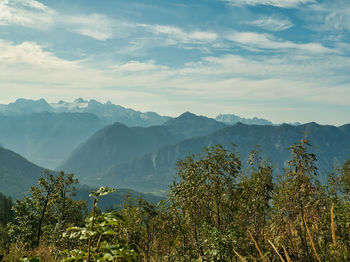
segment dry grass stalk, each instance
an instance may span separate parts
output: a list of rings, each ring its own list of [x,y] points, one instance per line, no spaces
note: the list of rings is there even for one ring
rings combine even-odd
[[[269,239],[268,241],[273,248],[274,250],[278,255],[283,262],[285,262],[285,261],[281,255],[278,251],[276,247],[274,245]]]
[[[262,253],[262,252],[259,247],[258,244],[251,233],[250,232],[249,230],[248,232],[255,245],[256,249],[257,249],[261,259],[262,259],[263,262],[267,262],[265,258]]]
[[[316,257],[319,262],[321,262],[321,261],[316,250],[316,247],[314,242],[310,231],[308,227],[306,222],[305,217],[303,218],[307,233],[308,236],[310,240],[312,247],[313,250]]]
[[[234,253],[237,255],[240,260],[240,261],[245,262],[246,262],[246,259],[244,258],[237,252],[233,249]]]
[[[334,217],[334,203],[332,203],[331,210],[331,223],[332,235],[334,247],[336,248],[336,239],[335,232]]]
[[[283,246],[281,247],[283,248],[287,261],[288,262],[292,262],[292,261],[285,247]]]

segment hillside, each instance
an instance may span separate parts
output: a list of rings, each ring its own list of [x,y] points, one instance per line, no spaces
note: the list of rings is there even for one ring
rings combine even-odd
[[[31,186],[33,185],[37,185],[37,181],[44,173],[45,169],[33,164],[15,152],[0,147],[0,194],[11,197],[13,199],[20,199],[28,193]],[[117,191],[114,193],[102,198],[99,202],[100,209],[104,209],[115,206],[117,207],[123,204],[127,196],[134,198],[142,198],[152,203],[156,203],[164,198],[150,194],[145,194],[129,189],[122,189],[116,185]],[[86,200],[91,207],[91,198],[88,194],[94,189],[82,184],[78,184],[75,198],[81,200]]]
[[[167,129],[161,126],[157,126],[145,128],[139,127],[128,127],[125,125],[119,123],[115,123],[100,130],[91,137],[84,143],[79,146],[63,164],[56,169],[74,173],[80,178],[90,177],[93,178],[104,169],[116,164],[126,162],[136,157],[139,157],[149,152],[151,152],[165,145],[170,144],[174,141],[179,141]]]
[[[170,145],[138,158],[122,164],[118,164],[101,175],[100,181],[103,181],[108,184],[118,184],[124,187],[131,187],[137,190],[150,190],[156,188],[165,188],[172,182],[175,172],[175,165],[177,160],[185,157],[190,153],[198,153],[205,147],[221,144],[226,147],[230,147],[232,143],[236,144],[238,149],[241,154],[243,162],[245,162],[249,153],[255,145],[260,145],[264,156],[273,159],[278,171],[281,172],[286,165],[289,158],[289,152],[288,147],[295,142],[307,137],[313,146],[312,150],[318,156],[318,166],[324,181],[326,172],[332,171],[334,164],[342,164],[346,158],[350,158],[350,132],[344,132],[345,128],[339,128],[332,126],[322,126],[315,123],[311,123],[299,126],[293,126],[285,124],[280,126],[268,126],[246,125],[239,123],[236,125],[224,128],[206,136],[193,138],[184,140],[174,145]],[[86,180],[86,184],[94,182]]]
[[[78,147],[62,165],[56,169],[74,173],[84,181],[89,177],[89,179],[96,178],[96,182],[99,183],[96,175],[104,172],[114,165],[124,163],[136,158],[157,150],[164,146],[174,144],[186,138],[202,135],[206,135],[226,126],[225,124],[218,122],[213,119],[195,115],[187,112],[174,119],[171,119],[161,126],[155,126],[146,128],[138,127],[128,127],[119,123],[106,127],[99,131]]]
[[[38,166],[30,162],[26,159],[18,154],[14,152],[1,147],[0,148],[0,192],[7,196],[11,196],[13,199],[23,197],[29,189],[31,185],[35,185],[39,177],[43,174],[45,169]]]

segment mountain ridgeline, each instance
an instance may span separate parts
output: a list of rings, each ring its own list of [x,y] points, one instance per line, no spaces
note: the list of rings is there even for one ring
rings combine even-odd
[[[36,184],[39,177],[44,173],[45,169],[38,166],[30,162],[18,154],[12,151],[0,147],[0,192],[7,196],[22,198],[31,186]]]
[[[42,99],[37,100],[23,99],[17,99],[14,103],[10,103],[7,105],[0,105],[0,115],[12,116],[25,115],[33,113],[49,112],[56,113],[87,113],[96,115],[104,125],[111,124],[115,122],[121,122],[128,126],[149,126],[162,124],[167,121],[170,117],[165,116],[161,116],[154,112],[142,112],[120,106],[121,105],[115,105],[110,102],[102,103],[92,99],[88,101],[81,98],[79,98],[72,102],[59,101],[58,103],[49,103]]]
[[[97,131],[107,125],[117,122],[123,123],[128,126],[150,126],[165,123],[169,117],[159,115],[153,112],[146,112],[144,113],[113,104],[109,102],[103,104],[93,100],[86,101],[80,98],[72,102],[61,102],[48,104],[44,99],[34,100],[18,99],[13,103],[6,105],[0,105],[0,142],[3,146],[20,154],[36,164],[52,169],[56,167],[80,144]]]
[[[253,118],[243,118],[238,116],[234,114],[218,114],[220,115],[216,116],[215,120],[228,124],[233,125],[239,122],[246,124],[255,125],[271,125],[274,124],[270,121],[260,118],[255,117]]]
[[[227,148],[235,144],[244,165],[247,161],[249,153],[258,144],[263,156],[271,160],[275,167],[276,172],[281,172],[288,166],[289,146],[302,139],[308,139],[313,146],[313,152],[317,155],[319,171],[324,182],[327,173],[332,171],[334,165],[342,165],[345,159],[350,159],[350,124],[337,127],[314,123],[273,125],[270,121],[259,118],[245,119],[232,114],[218,115],[215,119],[186,112],[178,117],[172,118],[152,112],[144,113],[116,105],[109,102],[103,104],[93,100],[78,99],[72,102],[47,103],[44,99],[36,100],[19,99],[7,105],[0,105],[0,143],[1,147],[0,178],[3,185],[10,185],[0,190],[7,195],[24,195],[23,187],[35,182],[45,169],[39,166],[74,174],[85,184],[94,187],[105,185],[120,188],[129,188],[144,192],[151,191],[166,190],[175,177],[177,161],[191,154],[200,153],[203,148],[221,144]]]
[[[89,181],[93,179],[99,182],[100,177],[95,174],[107,173],[107,170],[118,164],[129,162],[131,160],[157,150],[164,146],[174,144],[184,139],[201,135],[207,135],[226,126],[225,124],[218,122],[213,119],[195,115],[187,112],[177,118],[169,120],[161,126],[154,126],[145,128],[141,127],[128,127],[122,124],[118,123],[108,126],[99,131],[78,147],[72,154],[57,170],[64,170],[75,173],[85,181]]]
[[[92,137],[85,143],[81,145],[59,169],[76,173],[83,182],[97,186],[103,184],[127,187],[142,191],[148,191],[158,189],[165,189],[173,182],[177,160],[182,159],[191,153],[199,153],[205,147],[221,144],[225,147],[230,147],[235,144],[242,157],[243,163],[246,163],[249,153],[256,145],[260,146],[263,156],[272,160],[278,172],[282,172],[287,165],[289,157],[289,146],[302,139],[307,138],[313,146],[314,153],[318,156],[318,167],[324,182],[326,173],[332,171],[334,165],[341,165],[350,155],[350,130],[348,125],[339,127],[319,125],[315,123],[311,123],[297,126],[285,124],[279,126],[265,125],[247,125],[239,123],[232,126],[228,126],[214,120],[189,113],[185,113],[177,118],[170,120],[161,126],[139,129],[137,133],[130,127],[117,128],[113,125],[105,128]],[[151,132],[157,133],[152,138],[152,146],[142,147],[142,151],[138,149],[135,143],[139,146],[146,145],[137,141],[148,141]],[[138,150],[132,152],[131,147]],[[111,151],[112,147],[117,151]]]

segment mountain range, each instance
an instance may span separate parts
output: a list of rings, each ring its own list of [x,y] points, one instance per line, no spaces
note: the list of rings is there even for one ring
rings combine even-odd
[[[84,180],[88,177],[92,179],[100,179],[95,175],[104,171],[117,164],[123,163],[157,150],[164,146],[174,144],[184,139],[197,136],[207,135],[226,126],[226,125],[213,119],[202,116],[197,116],[191,113],[187,112],[178,117],[169,120],[161,126],[143,127],[128,127],[122,124],[118,123],[105,127],[97,132],[84,143],[79,146],[62,165],[56,169],[75,173]]]
[[[234,124],[237,120],[258,124],[263,124],[272,123],[266,120],[257,118],[249,119],[241,118],[232,114],[217,116],[220,122],[213,119],[206,121],[205,125],[201,124],[199,118],[195,124],[192,118],[188,118],[187,123],[184,117],[181,118],[182,127],[175,123],[179,119],[165,116],[161,116],[153,112],[148,112],[144,113],[113,104],[109,102],[103,104],[92,99],[88,101],[81,98],[79,98],[72,102],[59,101],[58,103],[49,103],[43,99],[36,100],[24,99],[21,98],[7,105],[0,105],[0,142],[3,146],[20,154],[38,165],[53,169],[61,165],[74,150],[96,132],[104,127],[118,122],[129,127],[148,127],[162,125],[176,137],[166,144],[173,143],[180,139],[203,135],[227,124]],[[186,129],[187,124],[192,124],[192,128]],[[177,128],[183,129],[178,133]],[[212,130],[211,126],[216,126]]]
[[[168,120],[171,117],[165,116],[161,116],[154,112],[142,112],[120,106],[121,105],[115,105],[110,102],[102,103],[92,99],[88,101],[81,98],[76,99],[72,102],[59,101],[58,103],[48,103],[45,99],[33,100],[20,98],[16,100],[16,101],[7,105],[0,105],[0,115],[12,116],[25,115],[33,113],[47,112],[58,113],[88,113],[96,115],[101,121],[105,125],[111,124],[115,122],[123,123],[128,126],[149,126],[161,124]]]
[[[265,119],[255,117],[253,118],[243,118],[238,116],[234,114],[220,114],[215,117],[215,120],[228,124],[233,125],[239,122],[246,124],[259,125],[273,125],[273,123],[272,122]]]
[[[48,104],[44,99],[34,100],[18,99],[13,103],[6,105],[0,105],[0,144],[6,148],[15,151],[38,165],[53,169],[59,165],[79,144],[83,142],[97,131],[105,126],[118,121],[130,126],[150,126],[166,122],[171,117],[161,116],[153,112],[148,112],[144,113],[112,104],[108,102],[104,104],[98,102],[94,100],[87,101],[80,98],[72,102],[61,102]]]
[[[242,162],[246,163],[250,151],[258,144],[261,148],[263,156],[272,160],[272,164],[276,167],[277,172],[283,172],[290,155],[289,146],[302,139],[308,139],[313,146],[311,150],[318,156],[318,166],[321,176],[321,180],[325,181],[327,172],[332,172],[334,165],[341,165],[350,155],[350,124],[339,127],[323,125],[312,123],[297,126],[285,124],[279,126],[263,125],[249,125],[238,123],[232,126],[221,126],[220,123],[213,125],[212,119],[206,119],[189,113],[185,113],[177,118],[170,120],[174,125],[166,123],[161,126],[154,127],[154,132],[160,132],[155,136],[158,140],[152,142],[153,146],[143,148],[141,156],[140,151],[131,152],[129,147],[137,148],[131,142],[115,144],[111,147],[116,149],[118,153],[112,151],[105,145],[111,145],[116,138],[122,141],[132,141],[138,144],[149,136],[149,129],[139,129],[137,135],[130,127],[127,131],[125,125],[122,130],[114,125],[104,128],[102,132],[110,134],[93,136],[93,144],[90,139],[85,143],[59,168],[74,173],[85,183],[95,185],[105,184],[131,188],[141,191],[148,191],[158,189],[166,189],[175,177],[175,169],[177,160],[182,159],[191,153],[195,154],[201,152],[203,148],[220,144],[227,148],[235,144],[242,157]],[[196,124],[190,125],[189,123],[196,123],[202,121],[212,127],[205,132],[196,135],[196,131],[200,127]],[[164,127],[168,128],[168,140],[162,138],[160,130],[164,131]],[[87,151],[91,154],[83,154]],[[101,159],[97,158],[102,155]]]
[[[289,158],[288,146],[307,137],[313,146],[312,150],[318,157],[318,167],[322,179],[326,180],[326,174],[332,170],[334,165],[340,165],[350,157],[350,124],[337,127],[314,123],[273,125],[269,120],[257,118],[248,119],[239,117],[233,114],[218,115],[215,119],[186,112],[175,118],[159,115],[153,112],[144,113],[112,104],[108,102],[103,104],[93,100],[78,99],[72,102],[47,103],[44,99],[36,100],[19,99],[7,105],[0,105],[0,182],[5,186],[0,188],[6,195],[23,195],[24,189],[35,183],[44,170],[41,166],[58,171],[72,172],[87,186],[97,187],[103,185],[119,188],[129,188],[143,192],[166,190],[175,177],[176,162],[190,154],[201,152],[203,148],[220,144],[227,148],[235,144],[245,166],[249,152],[257,145],[260,145],[264,157],[270,158],[277,172],[282,172]]]

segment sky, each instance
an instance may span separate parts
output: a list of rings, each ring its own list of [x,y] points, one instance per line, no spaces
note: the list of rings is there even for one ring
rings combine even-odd
[[[302,123],[314,121],[323,124],[341,125],[350,122],[350,0],[94,0],[0,0],[0,103],[6,104],[20,98],[35,99],[44,98],[51,103],[61,100],[72,101],[79,97],[117,104],[142,111],[154,111],[163,115],[175,116],[187,111],[212,117],[220,113],[231,113],[244,117],[261,117],[276,123],[297,121]]]

